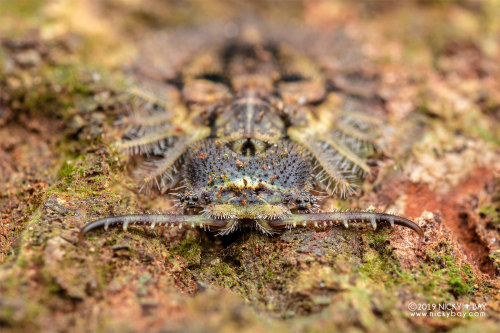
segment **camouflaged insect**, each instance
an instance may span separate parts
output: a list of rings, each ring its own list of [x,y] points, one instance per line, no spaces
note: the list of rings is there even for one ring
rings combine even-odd
[[[323,36],[284,29],[271,35],[267,29],[227,27],[157,36],[145,42],[144,50],[135,67],[136,78],[143,88],[131,89],[133,105],[131,114],[120,122],[128,126],[120,147],[132,154],[145,155],[145,164],[137,171],[143,189],[157,188],[161,193],[169,192],[178,196],[179,213],[132,215],[108,217],[87,224],[81,231],[81,236],[93,229],[113,226],[148,225],[152,228],[161,225],[203,227],[226,234],[243,227],[252,227],[269,235],[292,226],[372,225],[374,229],[379,224],[401,225],[412,229],[422,236],[420,227],[408,219],[390,214],[370,212],[325,212],[320,209],[321,194],[346,196],[352,195],[370,169],[368,157],[375,156],[375,148],[383,142],[383,106],[374,93],[376,77],[366,72],[358,49],[340,32]]]

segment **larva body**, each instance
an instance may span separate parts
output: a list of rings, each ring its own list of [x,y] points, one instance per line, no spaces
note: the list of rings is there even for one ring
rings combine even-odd
[[[146,81],[156,88],[150,90],[132,89],[134,105],[130,116],[121,121],[129,126],[120,146],[129,153],[146,155],[146,163],[138,172],[143,188],[155,187],[162,193],[177,188],[179,212],[174,214],[136,215],[109,217],[88,224],[82,230],[82,235],[93,229],[112,226],[144,225],[196,226],[217,230],[222,235],[246,226],[270,234],[292,226],[322,226],[366,224],[373,226],[383,223],[408,227],[422,235],[422,230],[410,220],[390,214],[370,212],[325,212],[321,210],[319,192],[343,196],[352,195],[370,169],[367,159],[375,153],[382,127],[370,89],[358,88],[353,82],[359,81],[359,68],[346,73],[333,70],[318,57],[311,56],[276,36],[269,38],[252,28],[245,28],[229,37],[209,38],[199,52],[186,57],[176,70],[167,70],[154,62],[161,54],[150,60],[149,67],[159,66],[159,71],[145,70]],[[158,95],[155,91],[168,91],[165,96]]]

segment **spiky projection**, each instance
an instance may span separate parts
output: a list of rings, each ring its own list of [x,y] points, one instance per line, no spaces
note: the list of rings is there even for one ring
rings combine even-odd
[[[299,225],[317,227],[367,224],[376,228],[378,224],[399,225],[411,228],[422,236],[422,231],[415,223],[395,215],[371,212],[323,212],[320,208],[320,192],[343,197],[353,194],[371,168],[366,159],[374,153],[383,136],[383,128],[376,100],[370,91],[351,84],[349,78],[359,81],[362,69],[352,69],[353,73],[334,72],[317,56],[308,57],[289,42],[275,36],[267,39],[253,29],[243,29],[239,35],[228,38],[207,38],[207,43],[175,71],[160,70],[166,77],[139,78],[150,88],[131,89],[131,114],[120,121],[127,128],[120,146],[125,152],[145,156],[145,163],[135,172],[144,190],[155,188],[163,193],[175,188],[180,212],[176,214],[136,215],[109,217],[90,223],[82,229],[82,235],[93,229],[112,226],[144,225],[194,226],[218,230],[220,234],[226,234],[243,227],[250,226],[268,234]]]

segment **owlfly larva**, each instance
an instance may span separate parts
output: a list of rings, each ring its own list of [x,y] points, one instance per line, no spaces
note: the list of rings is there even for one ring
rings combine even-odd
[[[133,215],[106,217],[87,224],[81,231],[81,236],[94,229],[120,226],[125,230],[129,225],[166,226],[178,227],[189,226],[215,230],[224,235],[244,227],[251,227],[269,235],[287,228],[298,226],[314,227],[368,225],[374,228],[381,224],[405,226],[423,236],[423,230],[412,221],[396,215],[366,211],[322,211],[320,194],[347,196],[353,195],[371,168],[367,158],[375,155],[383,130],[383,109],[373,92],[373,78],[365,75],[356,55],[340,42],[335,47],[335,37],[330,37],[330,46],[323,46],[334,60],[329,62],[319,51],[321,47],[300,47],[284,34],[268,37],[252,27],[234,33],[197,39],[188,34],[177,37],[178,46],[195,45],[185,52],[173,48],[174,40],[156,40],[157,49],[144,57],[136,69],[144,78],[142,83],[152,89],[135,88],[131,90],[133,109],[130,115],[121,121],[128,129],[119,145],[125,152],[146,156],[143,166],[137,171],[143,189],[157,188],[161,193],[169,191],[178,197],[178,213]],[[314,43],[314,38],[305,43]]]

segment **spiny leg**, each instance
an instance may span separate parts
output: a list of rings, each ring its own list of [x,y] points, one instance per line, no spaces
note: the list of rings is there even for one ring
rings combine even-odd
[[[144,126],[149,127],[161,125],[169,121],[174,115],[171,109],[172,108],[166,100],[156,97],[153,93],[134,87],[129,90],[129,93],[133,96],[132,114],[123,118],[118,122],[121,124],[136,126]]]
[[[168,226],[181,228],[184,226],[209,228],[225,228],[228,222],[227,220],[217,220],[201,215],[164,214],[138,214],[134,215],[126,215],[103,218],[86,224],[80,231],[79,236],[80,242],[89,231],[103,228],[105,231],[110,227],[122,227],[125,232],[129,225],[137,225],[150,226],[152,229],[156,226]]]
[[[157,93],[137,87],[133,87],[128,90],[128,93],[131,97],[130,102],[132,103],[131,108],[131,114],[128,116],[120,120],[118,123],[135,126],[151,126],[160,125],[169,121],[175,114],[175,110],[176,100],[175,96],[166,96],[159,92]],[[156,95],[164,95],[163,97],[159,97]]]
[[[318,111],[323,121],[319,121],[311,117],[308,121],[312,124],[306,128],[291,127],[287,130],[290,138],[308,149],[311,154],[315,159],[315,168],[321,169],[315,175],[317,185],[327,190],[332,194],[336,192],[337,186],[340,186],[342,195],[355,193],[355,187],[359,186],[365,174],[370,173],[372,168],[366,163],[366,157],[376,151],[377,141],[376,136],[372,132],[378,128],[374,126],[378,121],[366,115],[354,112],[352,117],[347,113],[335,109],[338,102],[335,98],[330,98]],[[331,187],[333,181],[334,187]]]
[[[165,151],[163,158],[153,162],[147,162],[139,172],[141,175],[141,180],[144,185],[149,186],[154,180],[157,181],[159,176],[168,175],[168,171],[172,169],[177,160],[185,153],[190,145],[197,141],[202,140],[208,136],[210,132],[210,129],[206,127],[202,127],[196,131],[194,135],[190,136],[185,136],[179,137],[177,141]]]
[[[130,95],[136,96],[148,102],[159,105],[166,109],[168,109],[171,105],[165,100],[156,96],[155,95],[154,93],[141,89],[137,87],[134,87],[129,90]]]
[[[127,140],[117,143],[118,147],[123,150],[130,154],[147,154],[154,150],[156,146],[155,145],[159,144],[163,140],[176,136],[182,133],[178,130],[172,129],[165,129],[163,130],[148,134],[135,139]]]
[[[217,230],[219,230],[217,234],[219,236],[224,236],[229,234],[233,232],[239,228],[239,221],[236,219],[230,219],[226,220],[215,220],[218,221],[225,221],[225,225],[223,226],[218,226],[214,228]]]
[[[347,122],[343,121],[339,122],[335,124],[336,129],[342,132],[347,135],[356,139],[374,144],[376,144],[377,139],[371,135],[363,132],[359,129],[355,127]]]
[[[323,149],[319,143],[314,140],[314,139],[304,132],[297,128],[291,128],[288,132],[289,137],[294,141],[298,143],[307,149],[313,156],[322,168],[329,178],[338,184],[341,188],[341,195],[344,196],[347,190],[349,194],[354,191],[352,188],[352,184],[345,178],[335,164],[330,162],[331,158],[327,152]]]
[[[362,158],[358,156],[359,155],[346,145],[339,140],[331,135],[319,135],[318,138],[321,141],[325,142],[346,158],[359,167],[365,172],[368,173],[370,172],[370,168]]]
[[[363,120],[357,119],[355,114],[353,118],[350,117],[351,112],[346,114],[342,111],[331,108],[327,106],[322,108],[321,107],[322,115],[330,113],[334,110],[334,118],[330,125],[321,126],[319,131],[314,135],[317,139],[326,143],[335,150],[356,166],[362,169],[364,173],[369,173],[370,169],[365,160],[366,156],[374,152],[376,148],[378,135],[374,135],[379,128],[373,123],[365,120],[372,120],[373,117],[361,114]]]
[[[125,125],[129,126],[124,136],[133,139],[154,133],[172,129],[184,129],[186,122],[186,115],[185,108],[179,100],[179,95],[167,89],[163,89],[156,91],[150,91],[137,87],[133,87],[128,91],[131,96],[131,111],[129,115],[117,121],[117,124]]]
[[[349,111],[345,110],[341,110],[340,113],[341,116],[352,120],[371,125],[375,127],[379,127],[383,125],[383,121],[380,119],[364,113],[350,110]]]
[[[350,225],[371,225],[375,230],[379,224],[388,224],[392,227],[396,225],[404,226],[413,230],[422,238],[424,235],[423,230],[415,223],[408,219],[395,215],[385,213],[363,212],[319,212],[321,213],[299,214],[291,214],[275,221],[270,221],[269,224],[274,228],[286,226],[294,227],[298,225],[319,227],[336,226],[342,225],[347,228]]]

